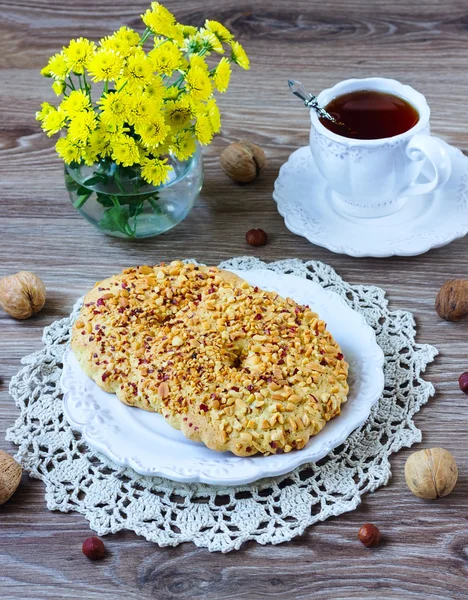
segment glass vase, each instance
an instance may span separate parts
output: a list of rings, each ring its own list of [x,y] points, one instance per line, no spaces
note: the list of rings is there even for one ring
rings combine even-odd
[[[105,160],[90,166],[72,164],[65,166],[65,183],[72,203],[79,213],[101,231],[112,236],[132,239],[156,236],[174,227],[186,217],[194,205],[203,184],[203,166],[201,152],[198,147],[196,153],[186,161],[179,161],[172,155],[168,157],[168,164],[172,167],[169,180],[160,186],[152,186],[142,179],[139,167],[123,167],[109,160]]]

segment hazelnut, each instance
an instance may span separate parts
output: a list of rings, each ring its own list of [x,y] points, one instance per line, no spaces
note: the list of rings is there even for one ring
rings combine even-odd
[[[5,503],[15,492],[20,482],[22,474],[22,468],[16,460],[7,453],[3,451],[0,451],[0,505]]]
[[[27,319],[41,310],[45,304],[46,290],[42,280],[33,273],[25,271],[21,271],[13,275],[0,279],[0,307],[15,319]]]
[[[267,233],[263,230],[258,228],[250,229],[246,234],[246,241],[249,245],[254,246],[261,246],[265,245],[268,241],[268,237]]]
[[[85,556],[91,560],[98,560],[104,557],[105,553],[105,546],[101,539],[95,537],[91,537],[86,539],[83,543],[82,547],[82,551],[85,555]]]
[[[450,321],[456,321],[468,314],[468,280],[458,279],[445,282],[439,290],[436,300],[435,307],[438,314],[441,318]]]
[[[257,178],[265,167],[267,163],[266,157],[262,149],[257,145],[247,140],[240,140],[229,145],[222,153],[220,157],[220,162],[223,169],[230,178],[237,182],[246,183],[250,182]]]
[[[468,395],[468,372],[465,372],[460,375],[459,380],[459,386],[462,392],[463,392]]]
[[[367,547],[373,547],[379,544],[381,540],[381,534],[379,529],[375,525],[367,523],[360,528],[358,533],[358,537],[362,544]]]
[[[458,476],[458,469],[452,454],[448,451],[442,448],[433,448],[416,452],[410,455],[405,464],[405,476],[407,484],[412,493],[418,497],[426,499],[433,499],[447,495],[454,489]]]

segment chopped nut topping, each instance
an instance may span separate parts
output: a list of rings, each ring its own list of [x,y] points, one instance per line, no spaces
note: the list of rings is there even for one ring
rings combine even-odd
[[[161,398],[164,399],[169,395],[169,387],[167,383],[168,382],[163,382],[159,385],[158,389],[158,393]]]
[[[205,442],[208,446],[241,454],[287,452],[304,447],[310,436],[319,432],[328,420],[340,412],[340,405],[346,400],[348,367],[340,350],[315,313],[291,300],[284,300],[276,294],[260,290],[226,272],[175,261],[169,265],[145,266],[125,270],[124,274],[103,281],[90,291],[73,329],[72,346],[89,374],[106,390],[115,392],[121,400],[128,404],[163,413],[169,423],[182,429],[188,437]]]

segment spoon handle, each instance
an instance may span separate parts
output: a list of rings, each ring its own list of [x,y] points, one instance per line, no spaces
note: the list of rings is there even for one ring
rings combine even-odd
[[[293,80],[288,80],[288,82],[291,92],[303,101],[305,106],[309,108],[313,108],[321,117],[336,122],[336,119],[325,110],[318,102],[317,97],[310,93],[306,91],[304,87],[300,82]]]

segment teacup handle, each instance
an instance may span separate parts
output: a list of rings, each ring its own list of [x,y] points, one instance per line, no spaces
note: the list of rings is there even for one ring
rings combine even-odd
[[[432,181],[425,183],[412,183],[402,192],[401,196],[426,194],[445,184],[448,180],[451,174],[452,167],[449,155],[442,141],[428,134],[416,134],[409,142],[406,149],[406,154],[412,161],[421,160],[422,155],[432,163],[435,175]]]

